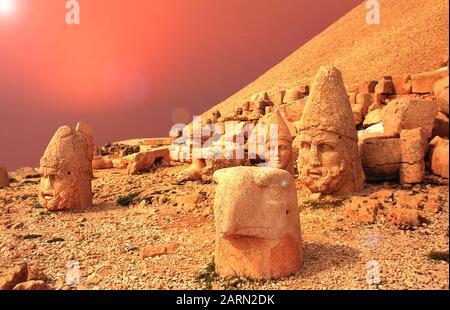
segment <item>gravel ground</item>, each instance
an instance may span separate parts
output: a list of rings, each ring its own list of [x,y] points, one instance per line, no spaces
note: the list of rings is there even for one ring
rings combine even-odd
[[[0,189],[0,277],[5,275],[9,268],[24,262],[47,275],[51,284],[58,289],[288,289],[445,289],[449,289],[448,240],[448,186],[427,184],[414,187],[420,192],[436,194],[443,209],[440,213],[430,216],[428,223],[414,230],[404,230],[381,219],[374,225],[353,224],[344,214],[346,200],[330,203],[310,204],[301,211],[302,232],[305,245],[305,261],[300,273],[277,281],[255,281],[236,278],[219,279],[213,270],[214,232],[213,202],[214,198],[214,184],[191,182],[181,184],[174,182],[174,175],[185,166],[179,166],[161,167],[149,174],[130,176],[119,170],[96,171],[94,183],[94,206],[91,210],[48,213],[37,204],[38,179],[12,184],[12,188]],[[78,261],[81,272],[81,283],[70,287],[64,283],[70,260]],[[368,184],[365,194],[369,195],[381,189],[388,189],[393,191],[406,190],[397,184]],[[158,245],[173,245],[172,250],[167,250],[165,254],[143,258],[142,251]],[[368,269],[379,265],[379,283],[369,285],[366,279]],[[431,252],[444,252],[447,261],[429,258]],[[130,206],[120,206],[116,202],[119,197],[130,197]],[[299,191],[300,200],[304,195]]]

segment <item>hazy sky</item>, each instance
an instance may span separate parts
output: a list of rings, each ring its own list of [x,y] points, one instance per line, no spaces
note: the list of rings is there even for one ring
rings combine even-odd
[[[94,128],[96,145],[122,139],[167,136],[172,124],[197,115],[231,95],[272,67],[361,2],[361,0],[123,0],[79,0],[81,11],[81,25],[66,25],[66,0],[0,0],[0,163],[10,170],[25,166],[36,166],[50,138],[58,127],[65,124],[74,125],[79,119],[87,122]]]

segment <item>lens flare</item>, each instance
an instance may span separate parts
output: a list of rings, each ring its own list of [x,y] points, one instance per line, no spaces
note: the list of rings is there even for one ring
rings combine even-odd
[[[14,4],[12,0],[0,0],[0,15],[10,15],[14,10]]]

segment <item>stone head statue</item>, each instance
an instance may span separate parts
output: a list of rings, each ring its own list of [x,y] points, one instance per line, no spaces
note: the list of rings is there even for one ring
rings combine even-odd
[[[295,273],[300,269],[303,261],[303,254],[299,214],[295,181],[292,175],[286,171],[280,169],[267,167],[245,167],[241,166],[219,170],[214,173],[214,179],[218,184],[215,196],[215,205],[216,244],[215,257],[216,271],[222,276],[242,276],[257,279],[275,279]]]
[[[299,154],[298,161],[299,181],[313,192],[319,192],[328,194],[356,192],[362,190],[364,185],[364,178],[357,143],[357,135],[350,103],[344,85],[340,71],[334,67],[327,66],[320,68],[316,75],[311,92],[306,103],[299,125]]]
[[[91,147],[85,133],[79,130],[75,130],[67,126],[63,126],[58,129],[51,140],[40,162],[40,167],[41,179],[39,191],[39,201],[42,206],[49,210],[62,210],[78,208],[89,208],[92,204],[92,196],[91,181],[93,176],[92,167]]]
[[[260,119],[265,126],[266,142],[266,162],[268,166],[285,170],[293,174],[294,172],[294,165],[292,159],[292,136],[286,123],[278,110],[267,118]],[[274,135],[274,130],[277,130],[276,135]]]

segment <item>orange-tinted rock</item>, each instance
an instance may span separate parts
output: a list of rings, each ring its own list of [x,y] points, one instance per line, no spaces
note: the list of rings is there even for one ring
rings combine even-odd
[[[27,281],[28,275],[28,267],[26,263],[22,264],[11,269],[10,269],[4,277],[0,278],[0,290],[11,290],[18,284]]]
[[[442,209],[442,208],[439,203],[433,200],[428,200],[428,201],[424,203],[424,205],[423,209],[425,212],[432,213],[437,213],[441,211]]]
[[[308,96],[310,92],[310,88],[309,85],[300,85],[298,89],[304,96]]]
[[[41,291],[46,290],[52,290],[53,288],[45,282],[41,280],[31,280],[33,281],[29,281],[21,283],[17,285],[12,289],[15,290],[26,290],[28,291],[33,290],[37,290]]]
[[[375,124],[380,123],[382,122],[383,112],[383,110],[379,109],[375,109],[367,114],[364,119],[363,126],[365,128],[366,128]]]
[[[36,169],[29,167],[23,167],[21,168],[20,168],[11,173],[11,177],[12,177],[20,181],[21,180],[28,179],[39,178],[40,176],[38,169]]]
[[[445,178],[449,178],[449,140],[438,137],[436,137],[430,142],[431,154],[431,169],[433,173],[437,175]]]
[[[92,189],[91,184],[93,176],[92,165],[91,147],[85,132],[75,130],[67,126],[63,126],[58,129],[49,144],[40,162],[41,181],[39,191],[39,201],[42,206],[49,210],[63,210],[79,208],[88,208],[92,206]]]
[[[169,150],[168,148],[161,148],[150,151],[146,152],[141,152],[131,155],[131,159],[128,165],[127,170],[127,174],[134,174],[142,172],[149,169],[156,163],[170,163]]]
[[[447,115],[448,117],[449,113],[449,78],[448,76],[446,77],[441,79],[435,83],[434,88],[434,93],[437,101],[439,105],[440,111]]]
[[[168,254],[172,254],[176,253],[179,247],[179,245],[175,243],[172,243],[168,244],[153,244],[145,247],[141,252],[141,254],[142,258],[146,258],[158,256]]]
[[[295,89],[290,89],[286,90],[283,100],[284,103],[287,103],[295,101],[300,99],[304,97],[303,96],[301,92],[299,90]]]
[[[286,93],[286,90],[278,90],[273,97],[273,100],[274,106],[279,106],[283,104],[284,104],[284,97]]]
[[[300,142],[298,164],[300,183],[308,188],[311,192],[332,193],[347,193],[361,191],[364,187],[364,179],[358,147],[358,141],[352,109],[344,86],[341,73],[337,68],[329,66],[320,68],[317,73],[312,88],[311,93],[307,100],[299,126]]]
[[[347,217],[349,217],[352,221],[360,223],[368,224],[372,224],[376,222],[378,212],[381,208],[381,204],[376,200],[372,199],[368,199],[364,197],[354,197],[351,202],[351,203],[346,205],[345,209],[345,213]]]
[[[383,107],[385,107],[383,103],[379,102],[377,102],[373,103],[370,107],[369,105],[368,112],[371,112],[376,110],[383,109],[385,108]]]
[[[409,75],[405,75],[401,76],[397,76],[392,78],[393,89],[395,94],[398,95],[406,95],[411,94],[412,90],[412,85],[411,76]]]
[[[425,159],[428,149],[428,139],[422,128],[414,128],[416,129],[402,130],[400,135],[402,158],[402,166],[400,172],[400,183],[419,183],[423,181],[425,176]]]
[[[9,185],[9,175],[6,169],[1,164],[0,167],[0,187],[8,187]]]
[[[155,146],[164,145],[168,145],[172,144],[175,139],[172,137],[165,137],[163,138],[156,138],[142,139],[142,144],[144,145]]]
[[[396,225],[417,226],[421,225],[424,222],[426,222],[426,218],[421,211],[415,209],[400,207],[392,207],[388,209],[387,215],[387,219],[391,222]]]
[[[385,180],[398,178],[402,162],[401,143],[399,138],[397,138],[381,134],[371,137],[365,138],[359,143],[361,159],[364,169],[367,180]]]
[[[447,67],[434,71],[422,73],[411,75],[412,85],[412,92],[419,94],[432,93],[435,83],[441,79],[447,76],[448,78],[448,68]]]
[[[412,193],[408,191],[401,190],[395,192],[394,197],[395,202],[396,206],[404,208],[414,209],[416,210],[420,209],[420,208],[426,197],[426,195],[422,193]]]
[[[301,100],[294,101],[279,107],[279,110],[282,115],[287,121],[291,122],[295,122],[300,120],[303,112],[306,100],[304,99],[299,99]]]
[[[388,78],[383,79],[376,85],[375,89],[375,93],[380,94],[386,95],[390,95],[394,94],[394,87],[391,76]]]
[[[436,117],[433,128],[432,135],[433,137],[438,136],[444,138],[448,138],[449,136],[449,118],[444,114],[440,112],[439,112]]]
[[[252,96],[250,101],[255,103],[261,101],[270,100],[268,93],[264,91],[261,92],[256,94],[255,94]]]
[[[357,105],[361,105],[365,108],[364,113],[368,112],[370,106],[377,103],[381,103],[382,99],[382,95],[377,93],[359,93],[356,97],[356,103]]]
[[[383,117],[383,122],[386,135],[399,135],[402,129],[412,129],[420,127],[425,131],[427,138],[431,137],[432,130],[436,116],[438,112],[438,107],[436,102],[434,101],[418,99],[413,99],[401,98],[391,102],[385,107]]]
[[[351,105],[357,104],[356,103],[356,99],[357,93],[353,92],[349,92],[351,93],[348,93],[348,97]]]
[[[367,109],[362,105],[360,104],[356,104],[351,106],[352,110],[353,117],[354,119],[355,125],[358,125],[362,123],[366,114]]]
[[[92,165],[93,170],[110,169],[114,167],[112,159],[109,157],[96,156],[93,158]]]
[[[378,83],[378,81],[363,81],[359,86],[359,93],[375,93],[375,88]]]
[[[237,167],[216,171],[214,178],[218,184],[215,195],[215,204],[216,243],[215,256],[216,271],[221,277],[234,276],[240,276],[255,279],[276,279],[294,274],[299,270],[303,262],[303,252],[295,181],[292,175],[286,171],[280,169],[263,167]]]

